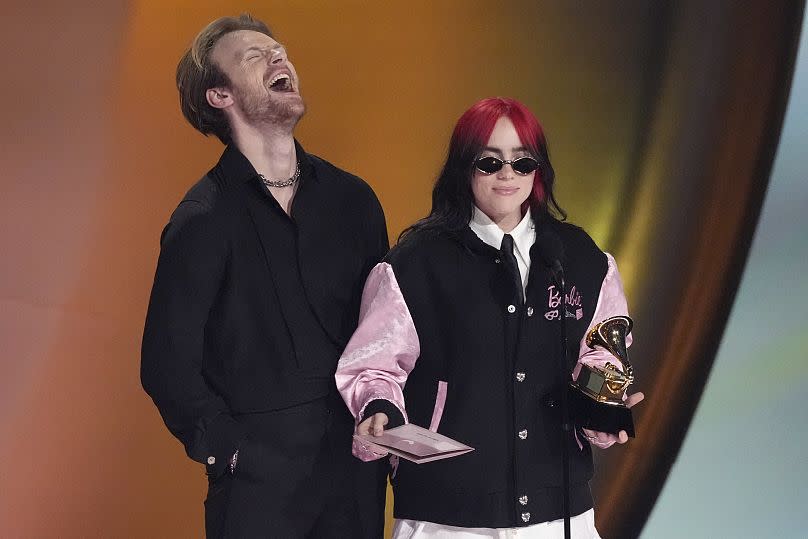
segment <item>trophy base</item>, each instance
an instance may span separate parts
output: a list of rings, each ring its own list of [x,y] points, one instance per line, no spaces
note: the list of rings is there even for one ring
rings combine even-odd
[[[570,385],[569,393],[570,417],[576,426],[606,433],[617,434],[621,431],[625,431],[629,437],[634,437],[635,433],[632,413],[629,408],[619,403],[611,404],[600,402],[590,397],[575,386]]]

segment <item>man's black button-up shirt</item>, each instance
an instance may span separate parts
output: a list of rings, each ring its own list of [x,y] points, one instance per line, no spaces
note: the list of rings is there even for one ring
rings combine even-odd
[[[302,176],[288,216],[263,185],[251,163],[232,145],[225,150],[217,165],[188,192],[173,214],[161,237],[161,250],[143,336],[141,375],[144,387],[153,398],[171,432],[183,442],[190,457],[200,462],[214,461],[222,467],[244,437],[236,414],[281,409],[327,395],[334,387],[333,374],[338,357],[356,327],[361,293],[368,272],[384,255],[389,247],[383,213],[375,194],[365,182],[296,146]]]

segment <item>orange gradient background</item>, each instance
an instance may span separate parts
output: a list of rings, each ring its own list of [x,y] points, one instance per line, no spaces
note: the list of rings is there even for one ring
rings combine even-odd
[[[0,533],[5,537],[202,537],[202,505],[206,484],[202,467],[186,458],[180,444],[171,437],[139,383],[140,340],[161,230],[182,195],[217,160],[221,145],[194,132],[180,115],[174,83],[175,64],[197,31],[214,18],[246,11],[269,23],[299,71],[308,110],[296,133],[305,148],[368,180],[385,208],[391,238],[429,210],[430,192],[456,118],[472,103],[485,96],[507,95],[524,101],[544,123],[558,180],[558,199],[575,221],[618,258],[638,321],[633,360],[650,401],[638,413],[639,439],[602,457],[595,487],[600,531],[625,538],[638,532],[674,457],[709,368],[754,225],[780,124],[802,2],[772,11],[765,2],[748,2],[744,12],[718,1],[666,3],[510,1],[317,2],[300,0],[279,2],[43,2],[0,6],[3,58],[0,206],[0,362]],[[679,402],[668,402],[663,388],[686,380],[694,375],[693,390]],[[684,342],[683,365],[699,367],[689,374],[665,349],[674,336]],[[692,278],[708,268],[712,276],[695,292]],[[676,321],[686,309],[700,330]],[[636,515],[625,507],[642,494]],[[694,262],[686,270],[676,252]]]

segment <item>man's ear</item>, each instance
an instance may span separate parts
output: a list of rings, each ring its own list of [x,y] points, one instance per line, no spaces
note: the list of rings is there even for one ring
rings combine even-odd
[[[234,102],[229,91],[223,88],[209,88],[206,92],[206,98],[209,105],[214,108],[221,109],[228,107]]]

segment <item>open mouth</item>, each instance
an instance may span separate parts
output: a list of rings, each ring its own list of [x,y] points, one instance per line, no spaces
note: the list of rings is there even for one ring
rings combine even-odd
[[[290,75],[287,73],[278,73],[270,80],[269,85],[269,89],[272,91],[285,93],[294,91]]]

